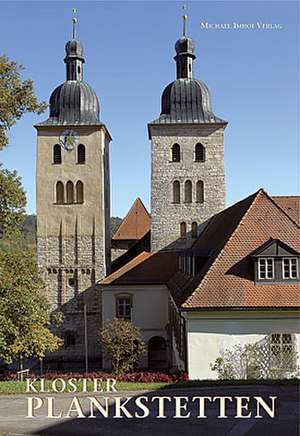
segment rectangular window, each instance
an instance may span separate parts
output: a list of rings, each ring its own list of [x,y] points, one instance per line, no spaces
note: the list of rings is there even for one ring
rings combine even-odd
[[[261,280],[270,280],[274,278],[274,260],[271,258],[260,258],[258,261],[258,278]]]
[[[132,307],[131,301],[131,297],[121,296],[123,297],[117,297],[116,302],[116,314],[117,318],[122,318],[130,321],[131,319],[131,305]]]
[[[295,351],[295,344],[293,340],[292,334],[286,333],[281,334],[271,334],[271,353],[270,357],[271,361],[270,362],[273,369],[279,369],[287,371],[293,369],[295,366],[297,361]]]
[[[296,258],[283,258],[282,271],[283,269],[283,279],[297,279],[298,277],[298,259]]]

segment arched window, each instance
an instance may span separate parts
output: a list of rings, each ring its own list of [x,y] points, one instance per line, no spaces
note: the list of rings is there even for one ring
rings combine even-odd
[[[184,223],[183,221],[180,225],[180,237],[182,238],[186,238],[186,232],[187,230],[185,221]]]
[[[84,201],[84,187],[82,182],[80,181],[79,180],[76,184],[76,202],[80,204],[82,204]]]
[[[173,203],[180,203],[180,182],[178,181],[174,181],[173,184]]]
[[[180,145],[176,143],[172,147],[172,161],[175,162],[180,162]]]
[[[205,148],[201,143],[197,143],[195,146],[195,161],[198,162],[204,162],[205,160]]]
[[[74,186],[72,182],[70,181],[68,181],[66,187],[66,200],[67,204],[72,204],[74,201]]]
[[[64,202],[64,187],[62,182],[60,180],[56,185],[56,204],[63,204]]]
[[[197,183],[196,188],[196,201],[199,203],[203,203],[204,201],[204,185],[203,181],[199,180]]]
[[[189,180],[185,182],[185,203],[191,203],[192,201],[192,182]]]
[[[86,157],[85,154],[85,146],[83,144],[79,144],[78,146],[77,153],[77,163],[80,164],[84,164],[85,162]]]
[[[192,222],[191,229],[191,237],[193,238],[197,238],[198,229],[197,222]]]
[[[61,146],[59,144],[55,144],[53,148],[53,163],[56,164],[61,164],[62,162],[61,150]]]

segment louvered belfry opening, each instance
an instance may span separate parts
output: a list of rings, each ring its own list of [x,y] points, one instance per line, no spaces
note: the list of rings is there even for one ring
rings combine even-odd
[[[205,160],[205,150],[204,146],[200,143],[197,143],[195,146],[195,161],[198,162],[204,162]]]
[[[61,164],[62,162],[61,146],[59,144],[55,144],[53,148],[53,163],[56,164]]]
[[[78,150],[77,163],[80,164],[84,164],[86,159],[86,155],[85,146],[83,144],[79,144],[78,146]]]

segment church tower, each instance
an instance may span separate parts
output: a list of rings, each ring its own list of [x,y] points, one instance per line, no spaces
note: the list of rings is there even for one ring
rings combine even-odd
[[[191,246],[200,231],[199,226],[211,216],[225,208],[224,135],[227,122],[215,116],[212,111],[210,94],[206,85],[201,81],[194,78],[193,71],[193,65],[195,58],[195,49],[193,39],[183,36],[175,43],[176,79],[163,90],[161,101],[161,113],[159,118],[148,124],[149,136],[151,140],[152,153],[151,184],[151,247],[153,251],[164,249],[176,249]]]
[[[65,345],[55,356],[60,355],[60,359],[72,361],[73,369],[75,361],[84,359],[84,329],[83,304],[87,306],[88,313],[90,354],[94,353],[96,337],[101,321],[101,309],[98,296],[92,292],[94,285],[110,271],[110,204],[109,149],[110,135],[106,127],[99,119],[99,104],[97,96],[89,84],[83,80],[84,67],[83,46],[76,38],[74,32],[73,37],[65,46],[66,81],[54,90],[50,98],[50,114],[47,120],[35,126],[37,130],[37,156],[36,173],[38,265],[47,287],[48,300],[54,310],[60,309],[66,317],[59,333],[65,341]]]

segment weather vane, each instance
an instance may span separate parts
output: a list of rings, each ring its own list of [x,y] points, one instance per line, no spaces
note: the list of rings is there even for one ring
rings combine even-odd
[[[188,16],[186,14],[187,9],[187,5],[185,3],[182,7],[184,14],[182,15],[183,25],[183,37],[186,37],[187,23]]]
[[[72,18],[72,26],[73,24],[72,33],[72,39],[76,39],[76,25],[78,21],[76,17],[74,15]],[[76,14],[78,12],[77,8],[73,8],[73,14]]]

